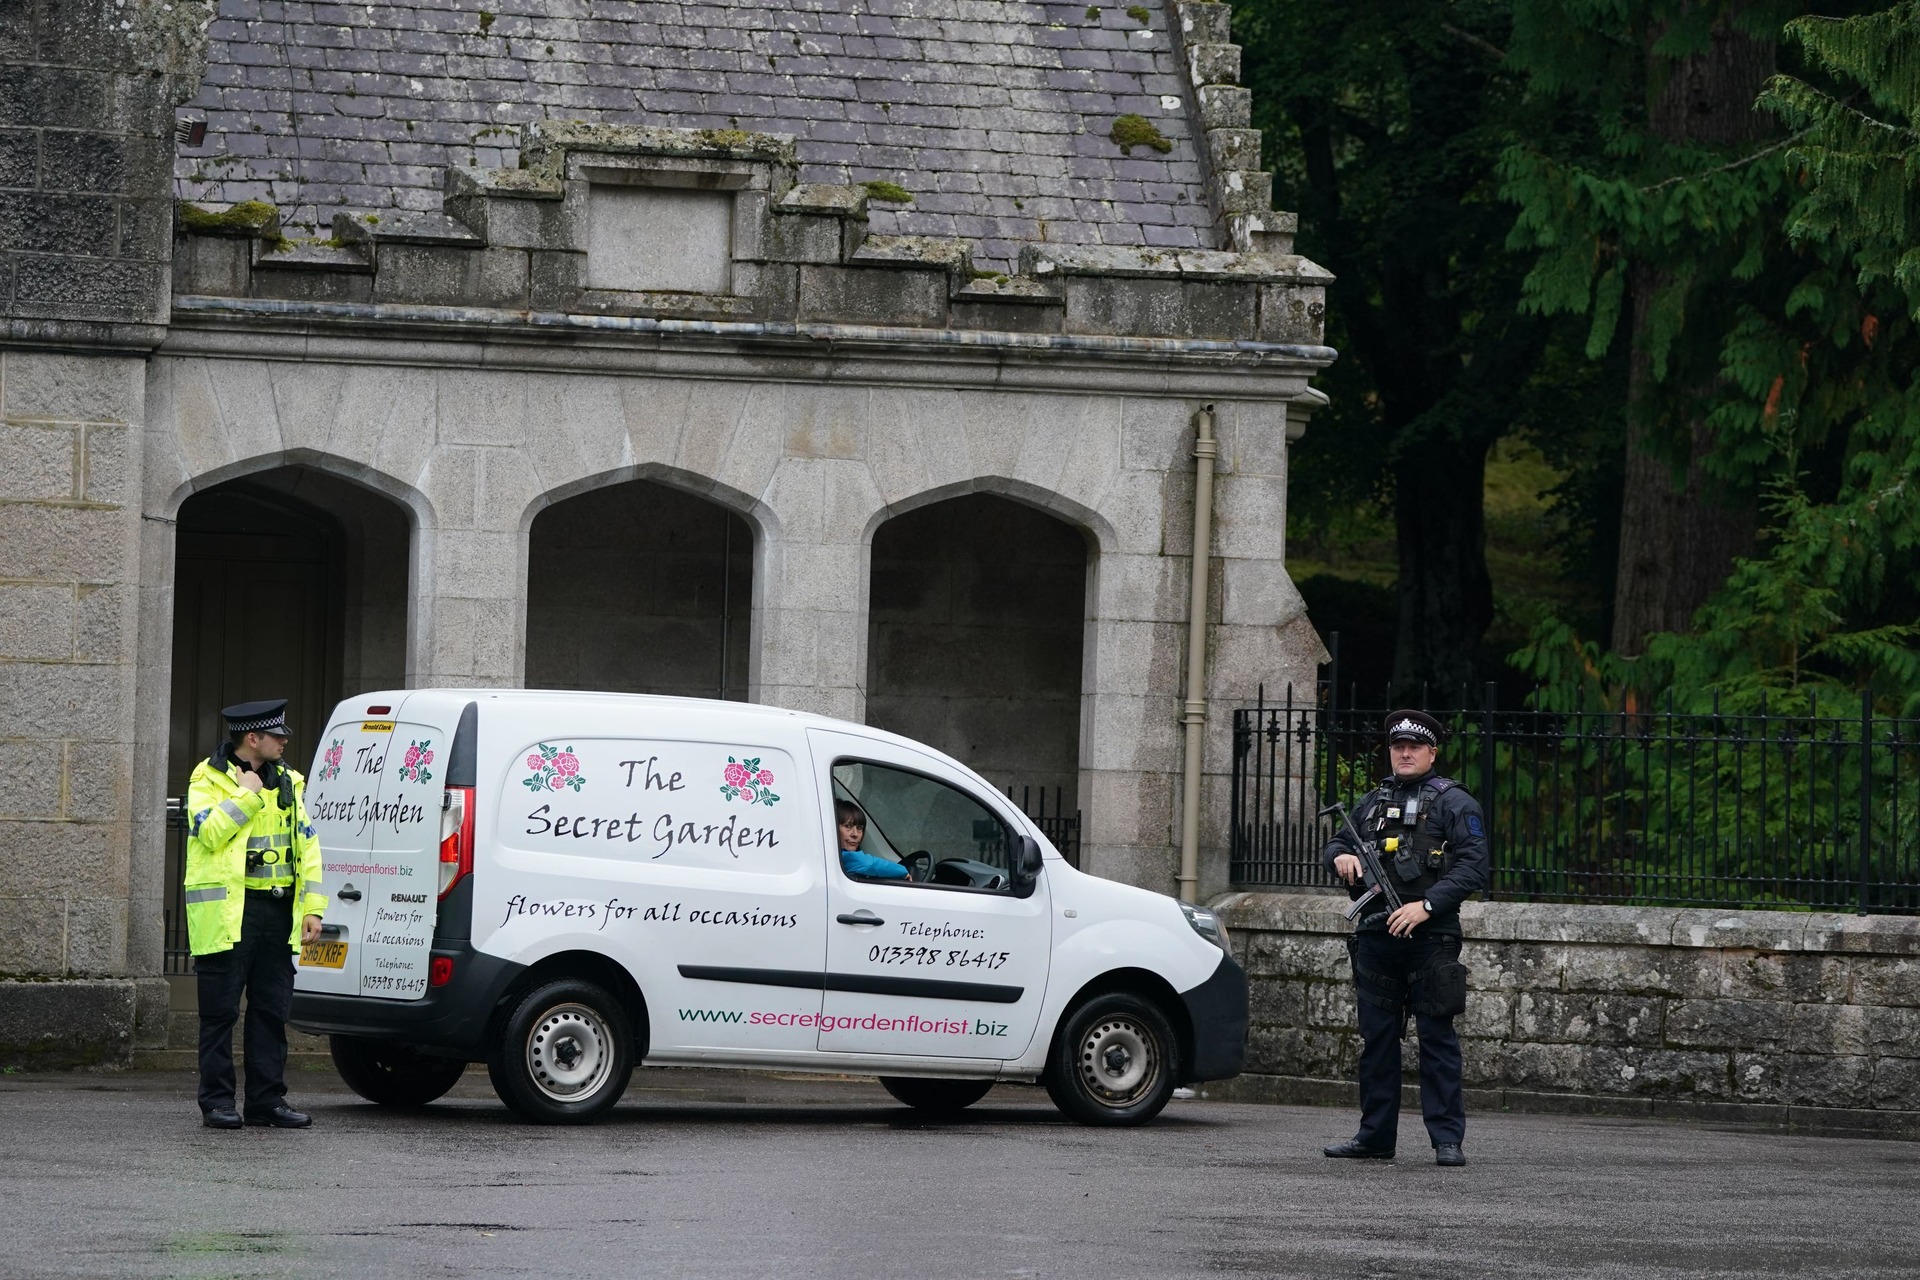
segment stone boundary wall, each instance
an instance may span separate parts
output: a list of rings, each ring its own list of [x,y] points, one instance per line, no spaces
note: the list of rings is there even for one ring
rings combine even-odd
[[[1685,1117],[1920,1138],[1920,918],[1803,913],[1472,902],[1463,907],[1464,961],[1471,971],[1468,1011],[1460,1019],[1469,1110],[1503,1109]],[[1236,893],[1216,901],[1252,981],[1252,1027],[1247,1076],[1208,1091],[1215,1096],[1354,1105],[1358,1041],[1345,945],[1344,899],[1328,895]]]

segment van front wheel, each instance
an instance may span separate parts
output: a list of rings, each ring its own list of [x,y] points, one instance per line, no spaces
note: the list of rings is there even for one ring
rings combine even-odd
[[[987,1094],[994,1084],[992,1080],[959,1080],[895,1077],[880,1077],[880,1083],[893,1098],[910,1108],[931,1114],[949,1114],[958,1112],[978,1101]]]
[[[1072,1012],[1058,1036],[1043,1080],[1050,1096],[1061,1112],[1080,1123],[1101,1126],[1142,1125],[1163,1110],[1175,1086],[1177,1042],[1167,1019],[1153,1003],[1132,994],[1115,992],[1093,997]]]
[[[612,1107],[624,1093],[632,1071],[634,1040],[629,1017],[621,1004],[601,986],[579,979],[564,979],[546,984],[523,996],[508,1014],[501,1039],[494,1045],[488,1059],[489,1076],[500,1099],[521,1118],[538,1123],[573,1124],[590,1122]]]
[[[467,1065],[465,1061],[427,1055],[404,1045],[335,1034],[329,1038],[331,1057],[343,1081],[358,1095],[381,1106],[405,1108],[423,1107],[446,1094],[460,1078]]]

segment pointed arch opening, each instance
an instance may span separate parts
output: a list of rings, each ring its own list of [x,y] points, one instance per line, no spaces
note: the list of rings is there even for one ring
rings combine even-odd
[[[746,518],[712,500],[648,479],[634,479],[586,491],[547,506],[534,515],[529,532],[525,683],[529,687],[648,693],[745,700],[749,690],[755,537]]]
[[[923,505],[887,520],[874,532],[871,560],[867,708],[868,722],[924,741],[958,757],[1001,788],[1058,793],[1069,811],[1075,808],[1080,766],[1083,651],[1091,540],[1084,530],[1033,506],[991,493],[974,492]]]

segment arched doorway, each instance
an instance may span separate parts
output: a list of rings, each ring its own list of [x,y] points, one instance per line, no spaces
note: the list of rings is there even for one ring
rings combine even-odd
[[[952,754],[1019,799],[1028,793],[1062,794],[1066,811],[1074,810],[1079,772],[1083,642],[1089,541],[1080,529],[1035,508],[992,494],[967,494],[909,512],[884,523],[873,538],[869,621],[867,722],[919,739]]]
[[[601,488],[556,503],[537,514],[529,534],[525,684],[532,688],[584,689],[745,700],[748,694],[754,533],[746,519],[709,500],[650,481],[633,480]]]
[[[182,797],[194,765],[210,755],[225,733],[218,709],[234,703],[282,695],[290,699],[288,760],[307,772],[326,719],[340,699],[354,692],[405,685],[412,518],[403,506],[365,487],[310,467],[286,466],[225,483],[190,496],[180,507],[176,528],[168,795]],[[172,904],[167,912],[167,970],[185,972],[185,940],[182,913]],[[168,843],[169,904],[180,887],[183,845],[177,834]]]

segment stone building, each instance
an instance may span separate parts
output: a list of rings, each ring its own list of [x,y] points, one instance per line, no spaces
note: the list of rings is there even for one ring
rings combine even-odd
[[[1171,892],[1177,863],[1198,423],[1218,436],[1205,619],[1201,894],[1224,889],[1228,703],[1313,672],[1321,651],[1283,566],[1287,448],[1318,402],[1324,270],[1291,253],[1291,215],[1274,212],[1223,3],[1105,6],[977,0],[674,4],[634,0],[435,0],[367,6],[254,0],[40,0],[0,17],[0,1035],[6,1061],[119,1061],[164,1033],[171,866],[165,803],[213,744],[220,704],[283,692],[294,698],[295,758],[305,758],[334,699],[378,686],[535,684],[746,698],[885,725],[943,746],[1001,786],[1054,789],[1083,814],[1084,867]]]

